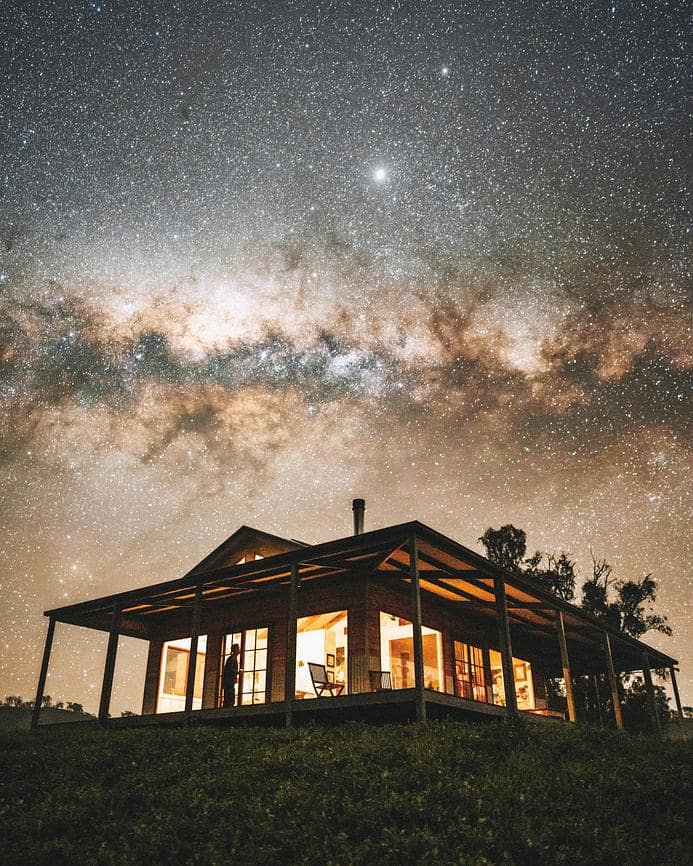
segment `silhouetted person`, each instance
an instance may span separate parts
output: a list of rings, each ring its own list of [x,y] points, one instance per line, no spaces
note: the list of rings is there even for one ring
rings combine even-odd
[[[223,707],[233,707],[235,703],[235,684],[239,671],[238,659],[240,652],[240,648],[238,644],[233,644],[230,653],[224,665],[222,681],[223,689]]]

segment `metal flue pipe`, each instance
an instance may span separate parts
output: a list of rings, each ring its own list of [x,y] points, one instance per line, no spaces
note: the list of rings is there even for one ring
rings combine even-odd
[[[364,530],[365,506],[365,500],[361,498],[353,499],[352,505],[354,525],[354,535],[357,536],[363,534]]]

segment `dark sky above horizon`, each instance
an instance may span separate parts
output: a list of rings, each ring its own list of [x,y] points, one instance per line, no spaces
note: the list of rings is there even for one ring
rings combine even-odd
[[[609,559],[621,579],[653,572],[660,582],[657,610],[668,615],[675,635],[645,638],[681,661],[681,697],[693,704],[693,665],[690,521],[690,214],[686,170],[690,134],[684,100],[688,21],[685,3],[272,2],[54,2],[4,3],[0,15],[1,68],[0,349],[0,694],[33,695],[45,630],[42,610],[180,575],[242,523],[313,542],[349,534],[352,496],[366,497],[368,529],[416,518],[477,549],[484,528],[510,522],[527,530],[530,549],[569,551],[586,577],[593,555]],[[105,639],[59,625],[48,693],[96,709]],[[143,650],[125,641],[112,709],[140,709]]]

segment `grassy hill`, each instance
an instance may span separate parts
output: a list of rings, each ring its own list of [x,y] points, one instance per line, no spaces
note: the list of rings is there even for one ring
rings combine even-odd
[[[19,707],[0,705],[0,733],[15,730],[29,730],[32,716],[32,708],[23,706]],[[82,720],[93,720],[94,716],[86,713],[82,713],[51,707],[41,709],[41,724],[57,724]]]
[[[569,725],[518,725],[433,722],[423,725],[313,727],[289,731],[252,728],[101,731],[60,726],[35,733],[0,733],[0,863],[25,864],[334,864],[592,864],[662,865],[690,863],[693,792],[693,745],[689,742],[657,741]]]

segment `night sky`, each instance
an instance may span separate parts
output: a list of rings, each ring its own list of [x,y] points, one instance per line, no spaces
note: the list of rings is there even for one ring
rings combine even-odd
[[[530,550],[569,551],[587,576],[593,555],[609,559],[621,579],[653,572],[660,582],[658,611],[668,615],[675,635],[644,638],[681,661],[681,698],[693,703],[692,593],[690,531],[690,207],[686,188],[685,3],[236,2],[99,3],[5,2],[0,13],[0,401],[0,693],[33,697],[49,608],[179,576],[242,523],[312,543],[350,534],[352,496],[367,498],[367,529],[416,518],[476,549],[484,528],[511,522],[527,531]],[[58,624],[48,694],[96,710],[106,637]],[[141,709],[145,647],[123,639],[112,710]]]

